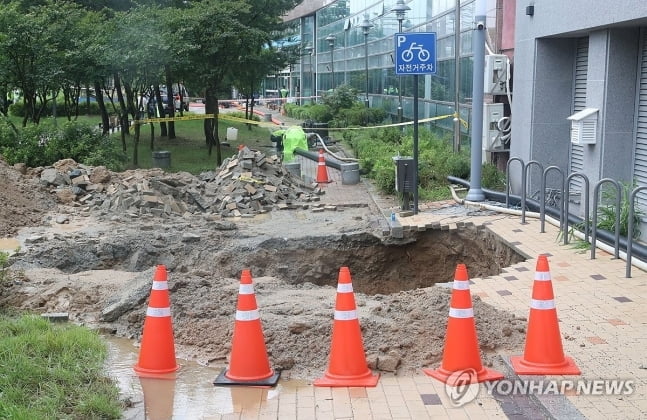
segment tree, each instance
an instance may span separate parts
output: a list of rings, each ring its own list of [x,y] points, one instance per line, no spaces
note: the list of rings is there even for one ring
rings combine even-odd
[[[60,64],[60,43],[54,28],[59,26],[57,22],[62,17],[57,13],[62,9],[57,7],[48,7],[30,8],[26,13],[18,3],[11,3],[0,9],[0,56],[4,57],[7,81],[11,85],[20,88],[22,92],[25,111],[23,126],[29,121],[38,123],[50,100],[49,95],[60,87],[63,71]]]
[[[287,58],[285,53],[270,47],[264,47],[254,54],[250,54],[242,58],[240,69],[233,77],[233,84],[246,99],[245,117],[250,120],[253,113],[254,102],[253,97],[254,93],[259,91],[263,79],[266,75],[277,71],[284,67]],[[247,125],[250,129],[252,125]]]
[[[219,165],[222,161],[220,143],[218,136],[218,101],[219,93],[228,88],[228,84],[235,79],[234,75],[244,68],[245,58],[258,53],[262,47],[269,44],[283,26],[280,16],[298,4],[293,0],[239,1],[215,1],[194,2],[184,15],[185,20],[180,27],[187,46],[187,58],[194,72],[193,79],[196,83],[205,88],[205,112],[216,116],[214,120],[206,119],[204,125],[205,135],[210,155],[214,144],[216,147],[216,158]]]
[[[129,122],[129,115],[135,122],[135,131],[133,157],[133,165],[138,163],[137,153],[138,149],[140,126],[139,121],[144,110],[144,99],[147,93],[151,98],[151,86],[159,80],[163,74],[166,52],[170,49],[165,37],[166,33],[164,27],[164,11],[156,7],[138,7],[126,13],[121,12],[116,14],[111,35],[112,45],[110,49],[109,60],[113,64],[115,89],[119,99],[121,114],[121,124],[122,140],[125,146],[124,135],[128,132]]]

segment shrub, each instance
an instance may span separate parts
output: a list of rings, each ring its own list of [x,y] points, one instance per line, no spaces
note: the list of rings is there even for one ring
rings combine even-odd
[[[317,122],[324,123],[330,122],[333,117],[332,109],[328,106],[323,104],[313,104],[309,109],[310,119],[311,119]]]
[[[489,163],[485,163],[482,167],[482,187],[496,191],[505,191],[506,180],[506,176],[504,172],[498,169],[495,164]]]
[[[358,103],[357,96],[358,92],[357,89],[353,88],[348,85],[340,85],[333,90],[323,95],[322,102],[329,107],[333,115],[337,115],[342,109],[351,109]]]
[[[227,113],[227,116],[243,119],[249,119],[253,121],[260,121],[260,117],[256,114],[252,114],[250,118],[246,118],[245,113],[246,112],[239,111],[235,111],[233,112]]]
[[[386,118],[386,111],[379,108],[366,108],[363,104],[356,103],[352,108],[339,110],[331,124],[337,127],[362,126],[382,123],[381,122]]]
[[[91,165],[104,165],[114,170],[120,170],[127,159],[116,140],[103,134],[92,125],[71,121],[56,127],[49,123],[42,123],[38,125],[29,125],[19,130],[17,134],[11,130],[4,121],[0,126],[0,152],[10,164],[22,162],[31,167],[44,166],[50,165],[63,158],[70,158],[80,163]]]
[[[94,102],[87,103],[83,98],[79,98],[78,115],[100,115],[100,111],[98,103]],[[10,105],[8,111],[10,116],[25,117],[25,108],[23,102],[18,102]],[[57,116],[63,116],[66,114],[64,101],[58,99],[57,104]],[[53,109],[51,101],[47,108],[42,112],[41,117],[48,117],[53,115]],[[76,115],[72,114],[72,118]]]

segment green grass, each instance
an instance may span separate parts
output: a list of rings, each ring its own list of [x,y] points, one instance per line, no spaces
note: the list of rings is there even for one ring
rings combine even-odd
[[[3,314],[0,318],[0,419],[119,419],[122,411],[118,397],[118,387],[103,374],[103,366],[107,353],[107,347],[98,335],[85,328],[66,324],[53,324],[39,316],[27,315],[12,319]]]
[[[161,131],[159,122],[154,124],[154,142],[151,150],[151,131],[150,124],[142,125],[138,150],[138,165],[133,165],[134,127],[130,128],[130,134],[126,136],[126,142],[128,161],[125,165],[127,169],[141,168],[146,169],[154,167],[153,163],[152,152],[163,150],[171,152],[171,166],[165,170],[172,172],[186,171],[195,174],[217,168],[215,146],[209,156],[203,129],[204,120],[175,121],[175,140],[160,136]],[[238,145],[243,144],[251,148],[269,152],[271,148],[270,134],[271,128],[265,125],[261,126],[251,124],[251,130],[246,124],[222,119],[219,122],[219,138],[221,142],[226,142],[228,126],[238,129],[237,140],[228,142],[230,146],[221,146],[222,159],[238,154]],[[77,120],[99,126],[100,116],[79,116]],[[115,141],[121,143],[121,134],[118,130],[111,134]],[[23,119],[16,117],[10,117],[11,121],[19,127]],[[58,117],[56,121],[62,123],[68,119],[63,117]]]
[[[215,146],[212,150],[211,156],[209,156],[204,134],[202,120],[176,121],[175,126],[176,139],[161,138],[159,124],[155,124],[154,132],[155,136],[152,150],[150,135],[150,124],[143,125],[141,129],[140,142],[138,148],[138,168],[149,168],[153,167],[152,151],[167,150],[171,155],[171,166],[167,170],[173,172],[185,171],[195,174],[217,168]],[[228,142],[228,146],[221,145],[222,158],[224,159],[238,153],[238,145],[243,144],[251,148],[269,152],[271,150],[270,131],[268,127],[252,126],[251,130],[244,124],[236,122],[220,120],[219,125],[219,138],[221,143]],[[129,161],[128,168],[134,168],[133,161],[134,130],[131,130],[131,135],[127,137],[127,142]],[[227,127],[237,128],[237,140],[226,142]],[[119,132],[113,135],[119,137]]]

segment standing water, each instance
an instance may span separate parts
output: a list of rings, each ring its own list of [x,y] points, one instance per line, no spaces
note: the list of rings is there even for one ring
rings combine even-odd
[[[107,362],[107,371],[110,377],[115,380],[120,390],[122,400],[130,401],[130,407],[126,408],[122,418],[129,420],[140,419],[158,420],[219,419],[224,415],[233,414],[237,417],[244,414],[257,416],[262,404],[278,399],[279,393],[290,388],[305,386],[305,382],[293,381],[281,381],[275,388],[267,388],[240,386],[222,387],[213,385],[213,381],[222,369],[202,366],[194,362],[179,360],[181,367],[175,374],[165,379],[140,378],[133,369],[138,360],[138,350],[130,340],[111,337],[107,339],[109,355]]]

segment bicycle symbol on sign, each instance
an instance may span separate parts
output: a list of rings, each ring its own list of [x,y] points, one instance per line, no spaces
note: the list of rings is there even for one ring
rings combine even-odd
[[[415,42],[412,42],[408,49],[404,50],[401,55],[403,62],[411,62],[414,57],[414,50],[418,51],[417,55],[419,60],[422,62],[425,62],[429,60],[431,56],[430,51],[424,48],[423,45],[416,44]]]

